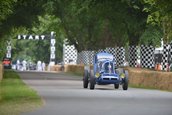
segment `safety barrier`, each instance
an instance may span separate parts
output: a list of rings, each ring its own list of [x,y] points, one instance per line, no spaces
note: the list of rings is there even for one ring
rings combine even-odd
[[[172,91],[172,72],[165,72],[150,70],[146,69],[134,68],[126,68],[129,72],[129,84],[134,86],[137,87],[151,88],[156,89]]]
[[[84,71],[84,65],[80,64],[82,65],[65,65],[64,68],[64,72],[71,72],[82,75]]]
[[[2,80],[3,76],[3,66],[0,62],[0,82]]]

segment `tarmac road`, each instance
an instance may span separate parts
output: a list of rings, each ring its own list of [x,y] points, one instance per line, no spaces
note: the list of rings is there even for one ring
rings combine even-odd
[[[24,81],[26,83],[36,90],[41,95],[45,102],[44,106],[37,110],[32,112],[24,113],[21,115],[172,115],[172,93],[163,91],[141,89],[129,88],[129,90],[125,91],[120,87],[120,89],[116,90],[113,87],[113,85],[104,86],[100,86],[96,85],[96,90],[83,89],[82,84],[82,78],[75,76],[63,73],[28,72],[18,72],[21,77]]]

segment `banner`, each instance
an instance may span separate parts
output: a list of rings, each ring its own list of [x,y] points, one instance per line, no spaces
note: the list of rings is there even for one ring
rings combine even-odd
[[[17,39],[20,40],[28,40],[26,39],[31,40],[44,40],[48,38],[48,36],[44,35],[18,35]]]

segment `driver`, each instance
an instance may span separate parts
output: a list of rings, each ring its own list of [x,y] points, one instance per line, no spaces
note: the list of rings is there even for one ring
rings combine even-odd
[[[104,66],[105,66],[105,73],[112,73],[112,70],[111,72],[112,68],[112,67],[110,63],[108,62],[106,62]]]

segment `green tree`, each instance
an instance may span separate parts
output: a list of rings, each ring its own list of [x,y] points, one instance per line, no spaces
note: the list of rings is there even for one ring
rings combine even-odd
[[[32,26],[32,21],[33,23],[36,19],[37,21],[37,16],[38,14],[42,14],[44,10],[42,7],[42,3],[43,4],[45,0],[41,0],[37,1],[33,0],[26,1],[20,0],[1,0],[0,3],[0,12],[1,10],[0,17],[0,41],[1,39],[0,46],[1,51],[0,56],[1,60],[2,58],[5,54],[6,50],[6,48],[4,48],[6,45],[6,41],[10,38],[14,36],[9,36],[10,32],[11,34],[14,28],[26,27],[28,28]]]
[[[2,39],[3,32],[2,29],[3,31],[2,24],[3,26],[3,21],[5,21],[8,17],[9,15],[13,13],[13,8],[16,3],[16,0],[9,0],[11,1],[7,0],[1,0],[0,3],[0,42],[1,40],[0,45],[0,59],[1,61],[4,56],[6,52],[6,40]]]
[[[151,45],[158,47],[160,47],[161,44],[160,43],[163,36],[163,34],[162,29],[157,26],[155,26],[149,25],[145,31],[142,35],[140,39],[140,44]]]
[[[121,0],[117,1],[111,0],[104,1],[98,0],[90,0],[86,1],[82,0],[81,1],[73,0],[69,2],[63,1],[58,2],[59,6],[57,12],[55,8],[55,11],[56,15],[60,17],[62,21],[70,44],[74,44],[78,51],[91,49],[98,49],[107,47],[124,46],[129,42],[130,45],[137,45],[141,36],[144,32],[146,28],[146,22],[148,14],[147,12],[143,12],[144,5],[143,2],[134,0]]]
[[[49,38],[49,39],[44,42],[39,41],[36,45],[38,47],[35,49],[33,49],[33,53],[34,51],[36,56],[37,61],[39,58],[39,60],[49,62],[50,58],[49,59],[50,55],[51,54],[46,52],[50,52],[50,36],[51,31],[54,31],[56,36],[55,35],[56,43],[56,59],[57,61],[61,61],[62,59],[63,53],[62,55],[63,48],[64,32],[63,28],[61,24],[61,20],[57,17],[56,17],[53,15],[46,14],[42,16],[38,16],[38,23],[36,22],[33,26],[32,31],[31,29],[32,33],[37,34],[46,34]],[[42,55],[42,57],[39,56]],[[41,58],[43,59],[40,59]]]
[[[42,7],[44,0],[35,1],[35,0],[24,1],[22,0],[12,0],[11,2],[8,0],[2,0],[1,3],[4,3],[0,5],[2,10],[8,9],[10,10],[5,11],[2,14],[2,20],[0,20],[0,29],[1,33],[0,34],[0,38],[3,38],[4,35],[9,34],[12,28],[21,27],[21,26],[30,27],[32,26],[32,21],[33,23],[36,19],[37,21],[37,15],[42,14],[44,10]],[[4,7],[4,4],[8,4],[6,5]]]
[[[58,56],[56,60],[62,60],[62,47],[64,38],[68,38],[69,44],[74,45],[79,52],[83,50],[95,50],[107,47],[113,47],[129,45],[138,45],[139,43],[156,45],[162,36],[162,29],[165,42],[171,40],[171,33],[172,28],[171,19],[171,1],[167,0],[162,1],[160,0],[69,0],[41,0],[37,1],[33,0],[26,1],[20,0],[2,0],[1,2],[0,8],[2,12],[0,19],[0,28],[1,48],[3,51],[0,55],[4,55],[4,42],[14,36],[10,34],[15,34],[14,30],[22,32],[21,28],[25,28],[27,31],[27,33],[42,34],[47,34],[49,35],[51,31],[56,31],[56,36],[57,46],[56,55]],[[44,52],[49,52],[49,43],[45,41],[29,42],[25,43],[23,42],[21,43],[14,42],[21,47],[17,48],[14,45],[14,54],[19,51],[24,53],[27,55],[35,55],[33,59],[49,60],[49,54]],[[20,48],[25,47],[25,45],[31,48],[20,51]],[[40,50],[37,53],[35,49]],[[45,55],[41,57],[40,55]]]
[[[0,17],[0,26],[2,23],[2,21],[6,19],[9,15],[13,13],[13,8],[17,1],[15,0],[9,0],[11,1],[7,0],[1,0],[0,3],[0,12],[1,10]]]
[[[118,17],[119,20],[113,24],[113,19],[117,19],[113,16],[112,12],[114,12],[114,8],[113,6],[119,2],[117,2],[112,1],[104,2],[93,0],[84,1],[84,0],[79,1],[75,0],[70,1],[70,2],[66,1],[62,1],[58,0],[60,1],[54,3],[56,7],[54,10],[55,14],[62,20],[62,24],[65,30],[66,35],[69,41],[69,44],[74,44],[78,51],[86,50],[90,50],[103,48],[117,45],[117,43],[125,43],[123,42],[119,42],[121,39],[126,38],[126,34],[125,35],[125,37],[123,36],[126,32],[124,31],[121,32],[122,34],[120,34],[119,29],[116,25],[120,23],[117,22],[119,22],[120,18]],[[115,26],[120,35],[117,34],[117,33],[114,29]],[[121,29],[124,28],[123,24]],[[110,18],[112,16],[114,18]]]
[[[171,11],[172,5],[172,1],[170,0],[144,0],[144,1],[146,5],[145,4],[145,8],[144,10],[151,13],[150,14],[148,17],[147,21],[149,24],[156,25],[161,26],[159,27],[163,28],[163,39],[165,43],[169,43],[172,39],[172,9]]]

